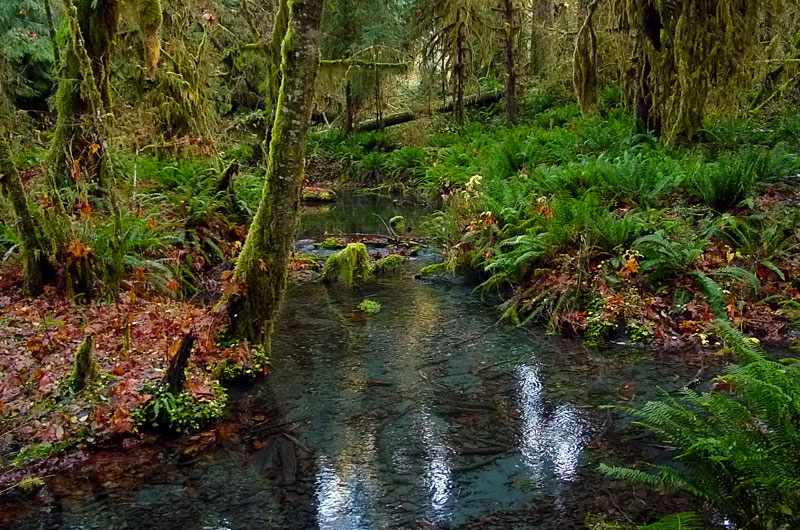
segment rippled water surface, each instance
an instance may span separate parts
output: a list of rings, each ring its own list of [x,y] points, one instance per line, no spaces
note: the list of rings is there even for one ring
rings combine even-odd
[[[419,280],[412,277],[422,263],[410,262],[403,276],[375,279],[358,291],[312,283],[291,287],[275,343],[272,376],[233,395],[231,418],[277,411],[283,430],[259,431],[257,426],[226,441],[193,452],[190,442],[167,442],[161,447],[140,447],[98,455],[91,463],[49,479],[47,492],[20,509],[14,528],[114,529],[119,528],[245,529],[252,528],[348,530],[398,528],[580,528],[586,511],[596,507],[600,481],[593,471],[600,459],[615,453],[603,440],[610,428],[610,412],[598,406],[636,401],[682,386],[697,368],[678,368],[631,353],[589,353],[580,344],[499,324],[492,304],[481,302],[466,284],[449,280]],[[353,309],[365,298],[380,302],[384,309],[374,317],[357,313]]]

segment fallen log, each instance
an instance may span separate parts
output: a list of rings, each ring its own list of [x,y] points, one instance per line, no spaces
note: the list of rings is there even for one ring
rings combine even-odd
[[[354,130],[360,132],[373,131],[383,128],[413,121],[427,115],[427,111],[420,110],[416,111],[406,111],[386,116],[379,120],[375,119],[366,120],[356,125]],[[497,102],[502,99],[502,92],[497,91],[465,98],[465,106],[486,106]],[[454,108],[454,101],[433,110],[433,114],[452,112]]]

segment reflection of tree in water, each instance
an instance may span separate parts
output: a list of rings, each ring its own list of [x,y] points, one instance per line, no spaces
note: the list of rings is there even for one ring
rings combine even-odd
[[[540,484],[552,475],[563,481],[570,481],[575,478],[580,455],[585,444],[585,421],[580,412],[570,404],[560,404],[550,413],[542,395],[543,387],[536,367],[531,365],[521,365],[516,369],[518,380],[518,395],[520,414],[520,448],[525,462],[530,470],[532,483]]]

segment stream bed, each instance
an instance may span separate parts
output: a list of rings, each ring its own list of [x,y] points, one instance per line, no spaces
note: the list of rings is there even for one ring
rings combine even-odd
[[[579,342],[499,324],[494,301],[482,301],[464,281],[445,278],[422,280],[413,277],[427,258],[410,260],[403,275],[375,278],[359,290],[313,283],[292,286],[276,333],[271,376],[233,392],[226,423],[249,425],[226,438],[217,428],[214,443],[201,443],[209,433],[185,439],[102,450],[70,469],[47,479],[47,488],[38,496],[13,507],[15,529],[303,529],[342,530],[482,528],[581,529],[586,513],[615,509],[630,515],[671,510],[671,499],[607,482],[594,471],[601,461],[632,462],[632,458],[667,458],[669,452],[644,438],[637,442],[625,441],[627,418],[602,406],[636,404],[684,386],[698,370],[698,365],[680,358],[620,347],[612,351],[591,351]],[[306,239],[324,236],[325,215],[338,216],[331,230],[352,231],[362,228],[335,206],[303,227]],[[373,316],[354,311],[364,298],[380,302],[383,311]],[[381,217],[409,213],[381,202]],[[358,215],[374,218],[368,205]],[[376,223],[362,231],[380,230]],[[275,427],[264,431],[261,422]]]

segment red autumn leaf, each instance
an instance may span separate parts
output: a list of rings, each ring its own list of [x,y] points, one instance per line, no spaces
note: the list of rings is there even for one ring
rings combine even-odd
[[[186,383],[186,387],[192,396],[199,399],[214,399],[216,395],[211,387],[207,386],[200,378],[191,378]]]
[[[68,243],[67,250],[67,254],[74,259],[82,259],[88,257],[92,249],[81,242],[73,239]]]
[[[73,177],[76,182],[79,181],[80,177],[81,170],[79,162],[76,159],[73,163],[72,172],[73,170]]]
[[[730,297],[729,302],[726,308],[727,311],[729,316],[732,317],[734,316],[737,309],[734,297]]]

